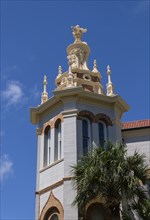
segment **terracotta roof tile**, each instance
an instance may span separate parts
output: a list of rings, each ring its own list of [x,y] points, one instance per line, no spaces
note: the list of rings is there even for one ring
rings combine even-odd
[[[147,120],[140,120],[129,122],[125,122],[124,121],[123,126],[122,130],[129,129],[137,128],[146,127],[150,127],[150,119],[145,119]]]

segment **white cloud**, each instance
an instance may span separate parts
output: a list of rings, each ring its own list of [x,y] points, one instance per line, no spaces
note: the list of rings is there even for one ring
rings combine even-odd
[[[9,81],[5,90],[3,91],[2,92],[2,99],[6,102],[8,106],[13,105],[15,105],[21,102],[22,98],[24,94],[23,93],[22,86],[19,81]]]
[[[8,155],[2,155],[1,159],[0,160],[0,181],[4,180],[6,177],[10,177],[9,176],[12,172],[12,168],[13,164],[11,160],[9,159]]]

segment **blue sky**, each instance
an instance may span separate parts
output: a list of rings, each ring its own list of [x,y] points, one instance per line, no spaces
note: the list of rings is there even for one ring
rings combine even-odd
[[[89,59],[89,68],[92,69],[93,65],[93,61],[95,58],[102,76],[102,82],[104,89],[107,82],[106,69],[107,65],[110,65],[112,72],[112,78],[115,88],[115,93],[119,94],[130,105],[131,109],[123,116],[123,121],[129,121],[150,118],[149,99],[150,99],[149,56],[149,41],[150,37],[149,30],[149,1],[66,1],[13,1],[2,0],[1,5],[1,102],[1,172],[0,176],[1,204],[1,219],[26,220],[30,220],[34,219],[36,158],[36,136],[35,131],[36,127],[30,123],[29,107],[40,105],[41,97],[43,76],[46,74],[48,79],[48,87],[49,97],[56,86],[54,82],[58,72],[58,66],[61,65],[64,72],[68,69],[66,47],[74,41],[72,35],[71,26],[78,24],[82,27],[87,28],[88,32],[84,34],[83,40],[87,42],[91,49],[91,53]]]

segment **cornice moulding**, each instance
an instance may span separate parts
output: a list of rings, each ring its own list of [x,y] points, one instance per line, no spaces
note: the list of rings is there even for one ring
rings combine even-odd
[[[43,104],[37,107],[33,108],[30,109],[30,115],[31,121],[33,124],[37,124],[39,122],[39,118],[41,114],[42,114],[47,110],[51,108],[51,107],[55,105],[59,102],[61,102],[62,105],[66,98],[72,96],[72,100],[73,99],[78,102],[78,99],[83,98],[83,99],[87,99],[88,101],[92,100],[94,102],[98,105],[102,102],[108,104],[113,104],[118,108],[119,108],[122,113],[128,111],[129,109],[129,107],[125,101],[118,95],[116,95],[112,97],[100,94],[96,94],[91,92],[84,91],[82,87],[81,86],[77,87],[74,87],[68,88],[61,90],[57,90],[53,91],[54,96],[52,97],[47,101]],[[77,98],[77,100],[74,99]]]

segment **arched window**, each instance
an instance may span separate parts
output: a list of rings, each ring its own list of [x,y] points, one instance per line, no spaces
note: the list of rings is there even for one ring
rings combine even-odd
[[[43,163],[44,167],[45,167],[49,165],[51,161],[50,158],[51,160],[51,142],[50,144],[51,140],[51,133],[50,126],[48,126],[45,128],[44,135],[44,165]]]
[[[62,134],[61,129],[62,131],[61,126],[61,121],[62,120],[58,119],[55,124],[55,145],[54,160],[56,161],[62,158]]]
[[[87,154],[89,147],[91,143],[91,124],[89,120],[90,119],[85,118],[87,119],[83,119],[82,122],[82,131],[83,145],[83,154]]]
[[[59,220],[59,219],[57,214],[53,214],[50,218],[50,220]]]
[[[104,144],[107,140],[107,133],[106,124],[103,122],[101,120],[98,124],[98,128],[99,138],[99,145],[104,146]]]
[[[60,217],[60,214],[57,208],[55,207],[51,207],[46,213],[44,216],[45,217],[40,219],[47,220],[59,220],[60,219],[59,215]]]

